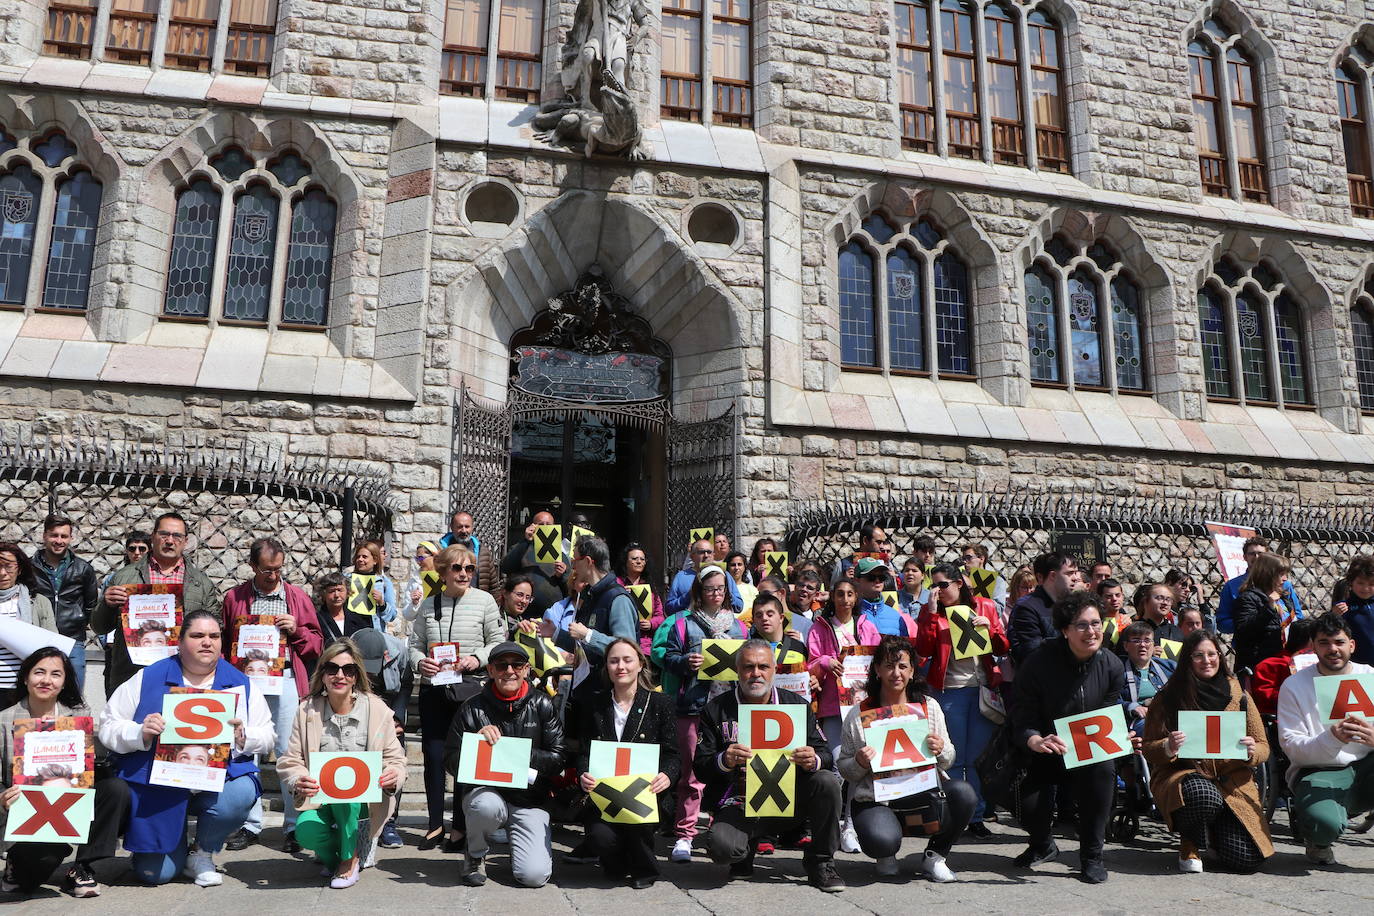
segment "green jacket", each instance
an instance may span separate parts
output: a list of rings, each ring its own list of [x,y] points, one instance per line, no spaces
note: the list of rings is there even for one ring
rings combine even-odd
[[[94,633],[106,633],[114,629],[114,637],[107,646],[107,689],[110,693],[132,677],[141,668],[130,661],[122,627],[122,617],[120,609],[107,604],[102,591],[101,598],[91,618],[90,627]],[[184,614],[200,611],[209,611],[219,620],[222,616],[222,603],[216,587],[207,575],[188,560],[185,566],[185,579],[183,587],[182,606]],[[149,559],[145,557],[140,563],[121,568],[112,575],[108,585],[149,584]]]

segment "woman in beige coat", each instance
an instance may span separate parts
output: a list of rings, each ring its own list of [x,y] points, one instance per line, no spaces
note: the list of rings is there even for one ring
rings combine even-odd
[[[390,706],[372,693],[360,650],[350,639],[341,639],[324,648],[310,682],[309,696],[298,706],[287,751],[278,761],[277,770],[284,789],[292,794],[301,813],[297,822],[296,837],[303,847],[314,851],[332,875],[330,886],[339,890],[356,884],[363,859],[387,820],[392,796],[405,782],[407,771],[405,753],[399,740]],[[311,774],[311,755],[319,753],[381,751],[384,766],[378,782],[384,793],[383,801],[368,806],[365,822],[360,803],[312,804],[311,799],[319,793],[319,784]],[[359,840],[360,821],[370,824],[368,835]]]

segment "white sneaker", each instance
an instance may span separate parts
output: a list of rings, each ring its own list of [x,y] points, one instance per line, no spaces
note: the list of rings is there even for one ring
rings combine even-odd
[[[947,883],[957,881],[957,876],[949,868],[944,857],[927,849],[922,860],[922,871],[929,880],[938,883]]]
[[[688,863],[692,860],[692,839],[683,837],[676,840],[670,855],[670,861],[677,863]]]
[[[218,886],[222,884],[222,877],[217,871],[211,854],[204,852],[193,852],[188,855],[187,862],[183,872],[185,876],[192,878],[197,886],[204,887]]]
[[[842,830],[840,841],[840,848],[842,852],[853,854],[860,853],[861,849],[856,832],[850,824],[846,823]]]
[[[1318,846],[1308,843],[1306,846],[1306,855],[1309,861],[1315,864],[1322,865],[1335,865],[1336,861],[1333,850],[1330,846]]]
[[[1204,870],[1203,864],[1200,858],[1179,857],[1178,862],[1178,868],[1180,873],[1202,874]]]
[[[898,862],[896,856],[879,857],[876,861],[876,871],[878,876],[883,877],[892,877],[898,875]]]

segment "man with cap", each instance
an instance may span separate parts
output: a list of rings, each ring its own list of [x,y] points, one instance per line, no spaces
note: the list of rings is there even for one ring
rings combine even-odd
[[[550,697],[527,683],[531,660],[524,649],[512,641],[496,645],[488,655],[488,683],[461,707],[453,721],[445,747],[445,767],[457,778],[464,733],[475,733],[492,746],[505,737],[530,738],[532,749],[525,786],[519,788],[471,787],[463,799],[467,848],[462,876],[465,884],[477,887],[486,881],[484,866],[489,836],[504,828],[509,835],[513,875],[522,886],[539,887],[548,882],[552,872],[550,815],[541,805],[546,796],[549,780],[563,768],[565,757],[563,728]]]
[[[410,667],[403,662],[408,660],[408,647],[406,642],[384,631],[373,629],[358,630],[351,638],[360,651],[371,689],[391,710],[396,726],[397,737],[403,748],[405,743],[405,723],[410,690],[405,681]],[[394,804],[378,838],[378,845],[388,849],[404,847],[404,841],[396,828],[396,821],[400,808],[403,785],[397,785],[394,795],[389,798]]]
[[[889,567],[876,558],[863,557],[854,566],[854,582],[858,597],[860,612],[871,621],[882,635],[915,636],[915,628],[911,624],[908,615],[903,614],[898,607],[890,607],[882,601],[882,592],[889,587],[891,574]]]

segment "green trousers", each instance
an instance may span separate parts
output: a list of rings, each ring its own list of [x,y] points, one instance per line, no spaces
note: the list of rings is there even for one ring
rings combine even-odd
[[[1348,817],[1361,814],[1374,808],[1374,754],[1369,754],[1349,766],[1338,769],[1310,769],[1301,771],[1294,787],[1294,801],[1303,837],[1314,846],[1331,846],[1344,831]]]
[[[332,869],[355,856],[358,846],[359,821],[363,814],[363,805],[358,803],[326,804],[316,809],[302,812],[296,822],[295,837],[302,847],[313,851],[325,866]]]

